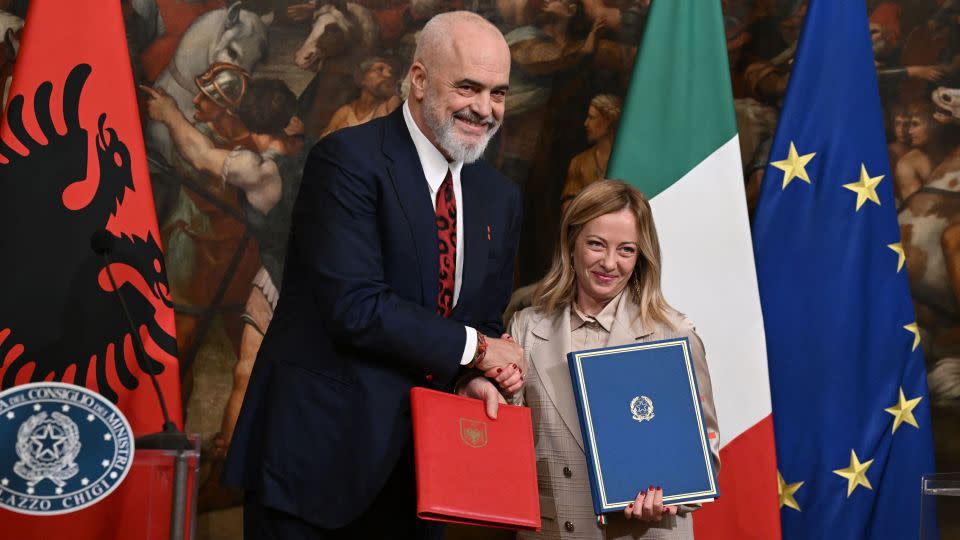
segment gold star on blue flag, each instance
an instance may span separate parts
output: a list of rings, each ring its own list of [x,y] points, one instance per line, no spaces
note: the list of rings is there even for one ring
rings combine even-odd
[[[919,475],[934,471],[925,368],[907,280],[892,187],[890,168],[865,3],[861,1],[810,0],[779,124],[773,140],[753,222],[753,238],[766,338],[778,464],[783,539],[834,538],[912,538],[919,527]],[[787,177],[814,180],[800,189],[783,189]],[[899,256],[895,267],[890,250]]]
[[[898,243],[888,244],[888,248],[893,251],[898,255],[897,268],[897,272],[901,271],[905,263],[906,258],[904,250],[901,243],[897,242]]]
[[[783,171],[784,172],[782,188],[785,189],[794,178],[799,179],[809,184],[811,181],[804,167],[815,157],[815,153],[811,153],[800,155],[791,140],[787,157],[782,160],[771,162],[771,165]]]

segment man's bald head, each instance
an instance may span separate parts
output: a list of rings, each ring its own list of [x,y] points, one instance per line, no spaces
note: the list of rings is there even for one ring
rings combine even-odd
[[[439,14],[430,19],[419,34],[413,60],[429,66],[439,61],[444,61],[444,53],[449,53],[452,47],[465,43],[471,43],[471,38],[484,38],[500,45],[508,51],[506,42],[498,28],[478,14],[467,11],[452,11]]]

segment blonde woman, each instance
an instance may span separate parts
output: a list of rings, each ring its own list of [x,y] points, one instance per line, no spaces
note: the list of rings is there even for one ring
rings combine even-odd
[[[692,522],[688,514],[695,506],[663,506],[661,486],[637,486],[637,499],[622,513],[608,514],[606,527],[598,525],[593,509],[583,442],[565,355],[570,351],[681,337],[689,338],[715,465],[719,467],[717,421],[703,345],[690,321],[666,302],[660,288],[661,266],[660,248],[649,204],[638,190],[620,181],[610,180],[591,184],[572,200],[562,217],[558,249],[551,268],[535,294],[533,305],[515,314],[508,333],[522,346],[526,362],[525,385],[512,401],[532,407],[542,519],[542,533],[519,533],[518,538],[603,539],[693,539]]]

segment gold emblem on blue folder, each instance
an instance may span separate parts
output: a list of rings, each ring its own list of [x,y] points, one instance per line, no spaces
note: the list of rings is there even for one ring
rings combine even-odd
[[[620,466],[619,456],[636,456],[635,446],[629,443],[648,429],[654,428],[654,400],[648,395],[639,394],[636,381],[644,381],[643,370],[652,369],[658,372],[656,398],[664,408],[663,393],[690,407],[668,407],[669,411],[661,410],[661,416],[669,416],[669,422],[661,430],[679,450],[678,455],[684,462],[683,468],[671,472],[682,483],[694,482],[687,490],[664,494],[664,504],[699,503],[715,499],[719,494],[694,371],[694,362],[687,337],[680,337],[657,341],[637,343],[600,349],[569,352],[567,356],[584,441],[595,513],[599,514],[624,509],[635,500],[635,493],[617,486],[609,487],[603,476],[618,478],[634,474],[638,468],[635,463]],[[611,415],[626,421],[624,408],[628,408],[631,420],[641,423],[651,421],[651,427],[634,430],[623,430],[620,421],[609,421]],[[612,456],[606,469],[601,465],[601,456]],[[685,440],[691,429],[697,440]],[[605,420],[595,424],[601,415]]]
[[[484,422],[477,421],[464,418],[460,418],[460,437],[463,442],[470,447],[479,448],[484,446],[488,443],[486,427]]]
[[[630,409],[633,419],[639,422],[648,421],[654,419],[654,406],[652,400],[646,396],[641,395],[633,398],[630,403]]]

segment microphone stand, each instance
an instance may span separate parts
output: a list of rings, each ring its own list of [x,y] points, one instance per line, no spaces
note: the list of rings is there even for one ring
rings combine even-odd
[[[161,431],[141,436],[135,439],[135,449],[146,449],[175,451],[174,464],[174,477],[170,523],[170,540],[184,540],[184,529],[186,522],[186,510],[189,458],[187,451],[191,450],[192,446],[186,434],[179,430],[170,417],[162,391],[152,367],[145,368],[155,391],[164,421]],[[110,256],[116,238],[106,230],[95,231],[91,239],[91,249],[103,258],[103,267],[123,312],[130,331],[136,355],[144,361],[144,367],[149,362],[142,340],[122,294],[118,287],[110,266],[112,262]],[[191,522],[191,531],[194,526]]]

